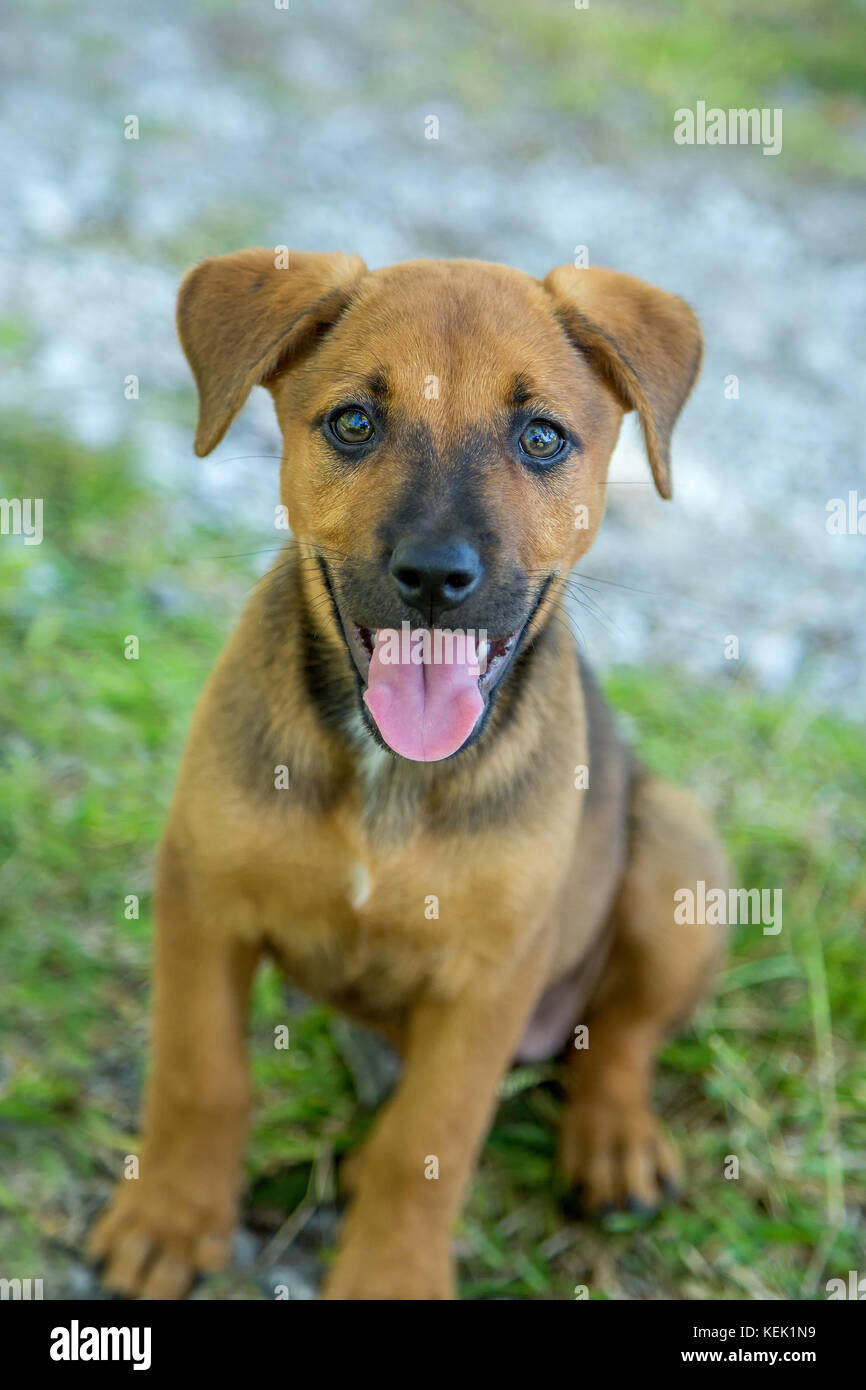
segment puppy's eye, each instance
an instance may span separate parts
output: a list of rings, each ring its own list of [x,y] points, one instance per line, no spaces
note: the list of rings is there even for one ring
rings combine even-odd
[[[519,446],[530,458],[540,461],[549,461],[557,457],[565,447],[565,439],[558,429],[549,422],[542,419],[534,419],[524,430],[519,438]]]
[[[356,406],[351,406],[343,409],[330,420],[330,427],[337,439],[346,444],[354,445],[367,443],[374,435],[374,426],[367,412]]]

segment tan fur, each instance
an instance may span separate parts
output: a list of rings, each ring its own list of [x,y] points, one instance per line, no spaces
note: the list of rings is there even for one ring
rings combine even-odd
[[[247,994],[257,959],[270,951],[303,990],[381,1031],[404,1052],[404,1077],[369,1139],[326,1296],[333,1298],[447,1298],[455,1294],[450,1238],[506,1070],[522,1043],[539,1048],[554,1025],[590,1022],[590,1050],[572,1054],[579,1087],[566,1113],[561,1156],[568,1176],[592,1203],[656,1199],[674,1164],[648,1109],[652,1057],[665,1030],[694,1004],[719,952],[707,929],[674,927],[672,891],[702,878],[727,881],[722,853],[686,798],[646,778],[630,758],[558,619],[566,576],[591,543],[603,515],[607,465],[624,409],[638,409],[659,491],[669,493],[669,434],[698,367],[701,335],[684,302],[613,271],[558,269],[542,284],[510,268],[466,261],[409,263],[369,273],[357,257],[294,253],[283,271],[266,250],[206,261],[182,282],[178,330],[199,386],[198,453],[215,446],[255,383],[271,390],[283,435],[281,493],[296,538],[255,592],[198,705],[160,856],[156,913],[155,1040],[139,1182],[123,1184],[90,1241],[110,1287],[150,1297],[181,1297],[195,1273],[224,1263],[236,1214],[248,1101],[243,1037]],[[481,738],[445,763],[413,764],[381,750],[361,723],[350,662],[324,576],[329,575],[337,605],[377,582],[386,528],[417,485],[430,514],[446,515],[463,468],[470,468],[502,572],[552,577],[526,639],[522,669],[506,678]],[[506,452],[510,394],[516,377],[531,378],[533,402],[555,411],[580,435],[584,450],[542,485]],[[388,433],[372,464],[351,469],[336,463],[315,421],[377,373],[387,378]],[[590,790],[575,790],[573,769],[590,766]],[[289,768],[289,791],[274,789],[276,766]],[[575,528],[575,506],[588,507],[589,527]],[[427,1156],[438,1158],[439,1179],[425,1178]],[[429,894],[439,898],[439,917],[424,915]]]

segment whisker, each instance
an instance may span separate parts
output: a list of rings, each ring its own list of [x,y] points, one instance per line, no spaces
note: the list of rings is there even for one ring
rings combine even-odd
[[[280,462],[287,461],[287,456],[280,454],[263,453],[240,456],[230,456],[226,458],[215,458],[211,461],[221,465],[241,461],[247,461],[259,459],[265,459],[276,460]]]
[[[575,594],[571,598],[577,603],[601,625],[609,632],[615,632],[622,635],[622,629],[596,604],[589,599]]]
[[[236,552],[232,553],[211,555],[203,557],[209,559],[244,558],[265,554],[278,553],[285,549],[285,545],[247,552]]]

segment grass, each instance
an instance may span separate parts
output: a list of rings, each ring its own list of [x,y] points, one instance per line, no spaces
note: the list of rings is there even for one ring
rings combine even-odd
[[[760,175],[808,171],[850,176],[863,175],[866,126],[866,66],[862,49],[863,7],[859,0],[660,0],[591,0],[587,8],[577,9],[572,0],[453,0],[447,5],[392,14],[376,40],[388,71],[374,61],[358,75],[355,95],[372,104],[412,110],[423,92],[428,111],[456,108],[471,123],[485,122],[495,138],[502,110],[525,112],[526,140],[541,140],[559,147],[569,140],[611,160],[656,153],[679,159],[706,158],[706,151],[689,151],[673,145],[674,112],[704,99],[708,107],[783,108],[784,151],[780,159],[757,159]],[[303,72],[292,74],[284,99],[318,101],[316,85],[305,85]],[[720,166],[726,158],[753,164],[757,150],[715,151]]]
[[[45,498],[44,545],[0,537],[0,1060],[0,1247],[4,1276],[44,1277],[46,1296],[72,1296],[81,1283],[79,1239],[125,1153],[134,1151],[137,1099],[146,1049],[151,864],[193,702],[255,576],[246,557],[257,538],[222,533],[182,514],[174,499],[142,484],[129,450],[87,451],[24,420],[0,422],[0,495]],[[606,683],[649,763],[692,786],[715,808],[744,885],[784,889],[784,927],[779,937],[740,927],[718,993],[695,1024],[666,1047],[657,1086],[659,1104],[683,1148],[690,1180],[688,1201],[652,1220],[619,1214],[597,1224],[567,1222],[554,1199],[553,1152],[560,1095],[553,1065],[512,1072],[458,1235],[464,1297],[569,1298],[584,1284],[592,1297],[822,1298],[826,1279],[862,1267],[866,1093],[862,924],[866,900],[863,834],[866,760],[861,731],[830,713],[809,712],[793,691],[770,700],[740,685],[706,688],[683,682],[673,670],[614,672]],[[259,978],[251,1024],[258,1101],[249,1158],[252,1224],[270,1231],[299,1203],[328,1206],[334,1160],[357,1142],[371,1121],[326,1010],[292,1004],[274,972]],[[210,1296],[265,1297],[261,1283],[231,1274],[209,1282]],[[289,1051],[273,1049],[274,1026],[291,1025]],[[139,637],[140,659],[124,660],[124,638]],[[731,1155],[739,1161],[739,1178],[723,1177]],[[130,895],[139,898],[140,915],[128,916]]]
[[[783,107],[786,157],[795,164],[846,174],[862,172],[864,124],[866,117],[866,67],[862,53],[863,6],[856,0],[673,0],[648,5],[639,0],[614,0],[579,10],[565,0],[545,0],[529,7],[521,0],[471,0],[468,9],[489,42],[461,49],[456,64],[465,98],[496,94],[503,56],[524,53],[520,69],[535,86],[535,100],[563,116],[598,118],[627,129],[636,146],[649,139],[670,146],[673,112],[703,99],[709,107]]]

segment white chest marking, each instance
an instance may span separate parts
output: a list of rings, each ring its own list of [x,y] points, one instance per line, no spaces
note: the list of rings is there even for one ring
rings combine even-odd
[[[354,909],[358,909],[366,902],[370,895],[372,887],[372,878],[366,865],[359,861],[355,861],[351,866],[349,897],[350,904]]]

